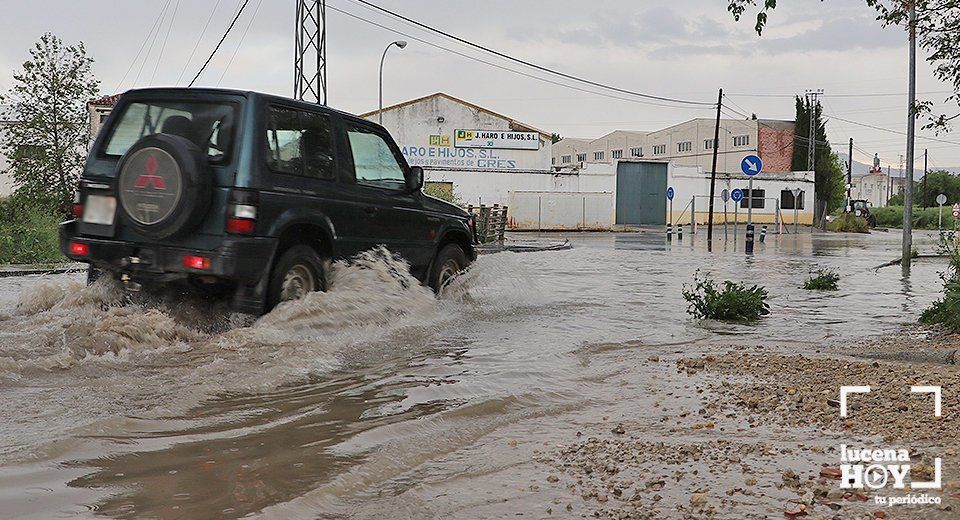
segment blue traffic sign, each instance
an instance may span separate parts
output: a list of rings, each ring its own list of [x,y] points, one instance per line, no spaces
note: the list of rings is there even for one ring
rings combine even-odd
[[[740,189],[733,189],[730,194],[730,198],[735,202],[740,202],[744,197],[743,191]]]
[[[672,186],[667,188],[666,192],[666,196],[668,200],[673,200],[673,199],[675,195],[675,191],[673,187]]]
[[[749,155],[744,157],[741,163],[741,168],[744,174],[750,176],[754,176],[762,172],[762,160],[756,155]]]

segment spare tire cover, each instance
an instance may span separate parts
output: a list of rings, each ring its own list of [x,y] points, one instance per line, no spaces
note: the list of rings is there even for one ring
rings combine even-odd
[[[205,162],[195,144],[181,137],[163,134],[145,136],[132,146],[120,161],[117,179],[117,192],[120,204],[129,224],[142,234],[151,238],[165,238],[185,230],[191,225],[195,225],[208,207],[210,194],[210,178],[205,171]]]

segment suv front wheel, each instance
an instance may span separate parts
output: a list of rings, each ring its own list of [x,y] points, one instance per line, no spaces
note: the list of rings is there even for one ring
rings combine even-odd
[[[440,294],[445,286],[457,275],[461,272],[466,269],[469,263],[466,255],[460,246],[451,243],[443,247],[439,252],[436,257],[431,270],[429,281],[430,286],[436,293]]]
[[[281,302],[294,300],[304,297],[310,292],[327,290],[322,260],[312,247],[304,245],[297,245],[286,250],[279,258],[271,274],[269,289],[268,311],[272,309]]]

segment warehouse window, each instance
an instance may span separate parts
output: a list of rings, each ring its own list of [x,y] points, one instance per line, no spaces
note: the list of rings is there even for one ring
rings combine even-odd
[[[712,150],[714,147],[714,140],[712,139],[706,139],[704,142],[704,149],[707,150]]]
[[[620,150],[613,150],[611,153],[611,157],[614,159],[621,159],[623,156],[623,151],[622,149]]]
[[[604,158],[604,152],[602,151],[597,151],[599,152],[594,152],[593,156],[595,161],[602,161]]]
[[[665,144],[663,145],[654,145],[653,150],[653,154],[656,155],[662,155],[666,153],[666,146]]]
[[[577,154],[577,162],[586,162],[587,158],[587,154],[585,153],[581,153],[583,154]]]
[[[752,203],[753,209],[763,209],[765,206],[765,190],[761,189],[754,189],[752,192]],[[748,198],[750,195],[750,189],[743,189],[744,197],[740,202],[740,208],[748,208]]]
[[[796,209],[799,210],[804,210],[804,191],[801,191],[795,201],[792,190],[782,190],[780,195],[781,209],[790,210]]]
[[[566,156],[562,156],[561,161],[563,164],[567,164],[571,163],[571,156],[569,155],[564,155]]]
[[[554,165],[556,164],[556,157],[551,157],[551,164]]]
[[[678,146],[678,152],[682,153],[683,152],[688,152],[692,151],[692,141],[686,141],[682,142],[679,142],[677,146]]]
[[[749,135],[742,135],[738,136],[733,136],[733,146],[737,147],[748,146],[750,142]]]
[[[642,157],[643,155],[642,151],[642,147],[634,147],[636,148],[631,148],[630,153],[631,151],[631,156],[636,157]]]

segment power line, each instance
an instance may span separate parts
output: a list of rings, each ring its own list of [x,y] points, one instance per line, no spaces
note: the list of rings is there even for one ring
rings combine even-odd
[[[251,26],[256,18],[262,4],[264,0],[259,0],[256,7],[247,24],[235,49],[217,82],[218,87],[223,80],[228,70],[236,57]]]
[[[167,42],[169,39],[174,21],[179,8],[180,0],[177,0],[165,35],[165,39],[163,41],[151,79],[150,83],[153,84],[161,61],[164,53]]]
[[[114,93],[118,92],[122,86],[126,78],[138,60],[146,44],[157,25],[161,20],[166,8],[167,7],[162,8],[150,30],[147,34],[130,65],[118,83],[116,88],[114,89]]]
[[[906,93],[868,93],[858,94],[853,93],[849,94],[822,94],[826,97],[838,98],[881,97],[895,97],[906,96]],[[732,93],[728,96],[744,97],[767,98],[792,98],[799,97],[798,94],[774,94],[752,93]],[[918,92],[917,95],[953,94],[953,90],[946,90],[942,91],[936,91]]]
[[[428,31],[507,60],[544,72],[558,76],[566,79],[620,93],[657,101],[702,106],[716,106],[716,103],[685,100],[647,94],[620,88],[590,80],[538,65],[522,59],[511,56],[427,25],[364,0],[352,0],[355,2],[389,15]]]
[[[456,55],[474,61],[536,80],[586,93],[620,100],[648,105],[679,109],[685,109],[704,110],[708,107],[661,104],[634,98],[629,98],[587,89],[538,76],[514,69],[443,46],[365,18],[332,6],[328,4],[328,9],[399,35],[424,44]]]
[[[167,10],[172,0],[167,0],[161,13],[161,17],[160,22],[157,26],[150,44],[144,57],[134,81],[134,87],[138,84],[140,76],[152,50],[155,45],[158,36],[162,28],[163,22],[165,18]]]
[[[214,7],[209,16],[192,50],[190,55],[185,63],[183,68],[175,83],[180,84],[181,80],[194,56],[217,10],[221,0],[216,0]]]
[[[192,87],[202,74],[213,58],[233,28],[249,2],[249,0],[244,0],[237,13],[221,38],[203,65],[188,85],[188,87]]]
[[[906,133],[894,130],[846,119],[834,115],[824,114],[826,117],[839,120],[848,123],[880,131],[906,136]],[[960,142],[956,142],[952,141],[916,135],[915,138],[920,139],[951,144],[960,146]]]

